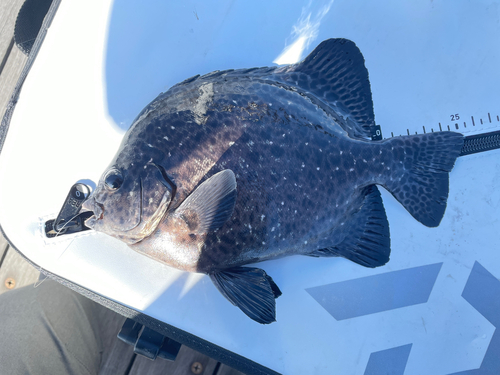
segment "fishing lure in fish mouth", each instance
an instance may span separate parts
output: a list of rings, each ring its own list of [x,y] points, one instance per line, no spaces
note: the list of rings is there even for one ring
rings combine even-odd
[[[452,132],[442,132],[372,141],[370,135],[375,125],[370,85],[362,54],[353,42],[345,39],[330,39],[323,42],[301,63],[288,66],[219,71],[187,79],[160,95],[139,114],[126,134],[119,149],[84,207],[95,215],[86,221],[88,226],[124,241],[134,250],[163,263],[181,270],[208,274],[216,287],[228,300],[256,322],[267,324],[276,320],[276,298],[282,294],[273,279],[264,271],[249,264],[291,255],[303,255],[317,257],[344,257],[366,267],[378,267],[388,262],[390,253],[389,225],[377,185],[385,186],[416,220],[429,227],[438,226],[445,212],[450,173],[463,145],[463,135]]]

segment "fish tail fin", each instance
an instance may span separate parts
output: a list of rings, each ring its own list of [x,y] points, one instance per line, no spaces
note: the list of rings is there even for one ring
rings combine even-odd
[[[446,207],[449,189],[449,173],[452,169],[463,145],[463,135],[455,132],[436,132],[420,135],[415,135],[407,137],[396,137],[387,142],[390,147],[391,158],[396,165],[396,170],[385,176],[383,186],[394,195],[397,200],[401,203],[416,220],[429,227],[437,227],[443,218]]]

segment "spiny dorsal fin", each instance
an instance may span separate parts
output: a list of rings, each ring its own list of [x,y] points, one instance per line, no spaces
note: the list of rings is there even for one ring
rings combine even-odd
[[[351,120],[345,125],[351,129],[345,129],[351,136],[360,137],[371,137],[370,128],[375,125],[371,90],[367,70],[364,64],[364,59],[358,47],[352,41],[345,39],[328,39],[319,44],[301,63],[285,68],[283,73],[275,73],[282,76],[284,80],[290,83],[294,83],[301,88],[310,92],[330,105],[338,112],[342,112]]]
[[[389,226],[385,211],[379,191],[375,185],[371,185],[366,188],[366,196],[360,209],[346,224],[351,230],[348,236],[340,244],[327,248],[317,250],[309,254],[309,256],[324,257],[341,256],[366,267],[374,268],[383,265],[389,261],[390,249],[390,241]]]
[[[300,63],[282,67],[267,67],[220,71],[215,71],[202,76],[194,76],[172,87],[169,92],[188,84],[219,79],[235,79],[246,78],[268,80],[270,85],[280,82],[290,86],[294,86],[310,93],[330,106],[337,113],[343,117],[339,122],[344,129],[351,137],[370,138],[372,134],[371,129],[375,124],[372,98],[367,69],[364,64],[364,59],[358,47],[350,40],[339,38],[326,40],[321,43]],[[162,94],[146,108],[151,108],[167,94]]]
[[[269,277],[263,269],[246,267],[234,267],[232,268],[216,272],[209,275],[211,279],[219,291],[234,305],[240,308],[247,316],[261,324],[269,324],[276,321],[275,303],[275,299],[281,295],[281,292],[270,276]]]
[[[175,212],[175,216],[182,218],[185,221],[192,233],[200,234],[217,229],[223,225],[232,215],[236,199],[236,179],[234,173],[230,170],[224,170],[214,175],[205,181],[194,190],[184,201]]]

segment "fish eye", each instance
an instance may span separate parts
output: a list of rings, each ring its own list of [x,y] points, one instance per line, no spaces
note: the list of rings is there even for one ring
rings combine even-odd
[[[107,188],[111,190],[116,190],[120,188],[123,183],[124,180],[122,175],[121,172],[115,169],[112,169],[107,173],[105,179],[104,177],[104,182]]]

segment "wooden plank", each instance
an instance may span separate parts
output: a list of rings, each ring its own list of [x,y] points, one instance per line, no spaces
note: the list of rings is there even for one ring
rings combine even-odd
[[[8,49],[14,34],[14,30],[15,24],[17,17],[19,11],[25,0],[2,0],[0,3],[0,64],[3,60],[4,56],[8,55]]]
[[[22,53],[15,45],[11,51],[10,55],[9,55],[4,68],[0,76],[0,119],[2,119],[4,115],[6,106],[10,99],[19,77],[24,67],[27,60],[27,56]]]
[[[12,42],[14,33],[14,28],[18,12],[25,0],[8,0],[6,1],[0,1],[0,63],[3,67],[0,76],[0,119],[2,119],[5,112],[5,109],[27,60],[27,58],[16,46],[12,46]],[[39,278],[39,272],[26,261],[13,249],[6,247],[6,240],[0,235],[0,261],[2,261],[0,272],[0,294],[9,290],[5,284],[6,280],[10,278],[15,282],[15,288],[17,288],[34,283]]]
[[[8,243],[6,239],[5,239],[1,233],[0,234],[0,267],[2,262],[2,261],[4,257],[4,254],[8,247]]]
[[[101,331],[103,339],[103,345],[104,351],[102,357],[99,375],[126,375],[129,366],[135,356],[132,346],[125,343],[117,338],[117,335],[126,319],[126,318],[106,308],[102,307],[99,313],[98,320],[100,321]]]
[[[245,374],[230,367],[224,364],[221,364],[218,371],[215,375],[245,375]]]
[[[135,360],[129,375],[162,375],[166,374],[171,375],[191,375],[195,374],[212,375],[217,365],[217,361],[191,349],[185,346],[182,346],[175,361],[173,362],[158,358],[154,361],[138,355]],[[192,366],[194,366],[193,371],[191,370]]]
[[[19,254],[13,249],[9,247],[0,268],[0,294],[11,290],[6,285],[6,280],[13,280],[15,284],[14,288],[18,288],[35,283],[38,280],[40,273]]]

